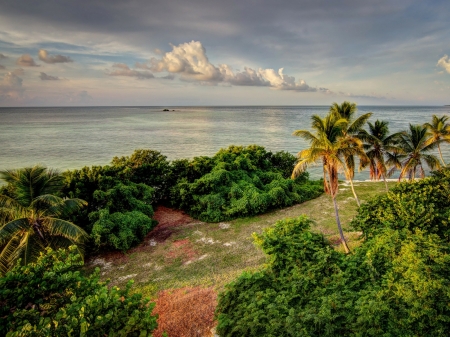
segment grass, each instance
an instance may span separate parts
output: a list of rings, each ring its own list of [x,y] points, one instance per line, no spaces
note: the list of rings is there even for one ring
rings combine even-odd
[[[230,282],[244,271],[256,270],[264,265],[266,258],[261,250],[254,246],[251,236],[254,232],[259,233],[281,219],[305,214],[315,221],[313,229],[321,232],[333,241],[338,239],[338,235],[333,204],[329,196],[324,194],[316,199],[297,205],[258,216],[243,218],[221,223],[206,223],[200,222],[179,227],[169,239],[153,246],[148,245],[138,249],[122,258],[105,260],[95,259],[89,266],[100,266],[103,279],[111,279],[111,285],[123,286],[131,279],[135,280],[134,290],[142,293],[146,296],[154,298],[159,290],[174,288],[202,286],[203,287],[213,287],[219,292]],[[348,232],[348,224],[357,212],[357,206],[350,187],[341,183],[337,201],[341,220],[351,248],[358,245],[359,233]],[[355,189],[361,203],[376,195],[385,193],[384,182],[355,182]],[[393,186],[395,182],[389,182],[389,186]],[[336,249],[341,249],[339,244]]]

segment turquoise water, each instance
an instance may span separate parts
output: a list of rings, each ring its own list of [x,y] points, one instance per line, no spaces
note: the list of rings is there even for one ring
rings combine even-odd
[[[174,107],[168,112],[162,112],[163,107],[100,107],[0,108],[0,170],[24,167],[39,163],[60,170],[79,168],[86,166],[108,164],[114,156],[130,155],[135,149],[146,148],[160,151],[170,159],[187,158],[203,155],[213,155],[221,148],[227,147],[232,144],[239,145],[259,144],[272,151],[284,150],[294,154],[307,146],[302,139],[292,136],[292,132],[298,129],[308,129],[310,125],[310,118],[313,114],[326,115],[329,106],[293,106],[271,107]],[[432,115],[450,115],[450,107],[398,107],[360,106],[358,113],[373,112],[372,122],[377,119],[388,120],[391,132],[407,129],[408,124],[421,124],[431,120]],[[450,162],[450,147],[444,146],[444,157]],[[357,175],[357,179],[368,179],[368,172]],[[319,168],[310,170],[313,176],[320,176]]]

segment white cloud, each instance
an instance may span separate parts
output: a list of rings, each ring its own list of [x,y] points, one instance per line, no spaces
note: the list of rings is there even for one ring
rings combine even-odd
[[[16,64],[19,66],[28,67],[36,67],[40,65],[37,65],[32,57],[28,54],[25,54],[21,56],[16,60]]]
[[[302,92],[313,91],[317,91],[317,89],[313,88],[306,84],[305,80],[301,80],[295,83],[295,77],[290,76],[283,74],[283,68],[280,68],[276,73],[274,69],[259,69],[259,73],[270,83],[271,87],[281,90],[292,90]]]
[[[450,74],[450,59],[448,55],[444,55],[437,63],[437,67],[438,66],[442,68]]]
[[[181,75],[181,79],[186,80],[206,81],[207,82],[221,81],[221,74],[220,70],[209,62],[205,49],[199,41],[192,41],[176,46],[172,45],[172,51],[164,54],[162,59],[158,60],[154,58],[151,59],[151,65],[150,69],[155,72],[159,72],[166,71],[170,73],[176,73]]]
[[[328,89],[310,87],[304,80],[295,81],[295,77],[283,74],[283,68],[279,69],[277,73],[274,69],[263,69],[255,70],[246,66],[243,71],[234,72],[231,66],[226,64],[222,64],[215,66],[210,62],[206,54],[206,51],[200,41],[192,41],[176,46],[172,45],[172,52],[163,53],[161,59],[152,58],[148,64],[144,63],[136,63],[136,68],[145,69],[149,69],[155,72],[166,72],[170,74],[179,74],[181,80],[192,81],[196,81],[206,84],[215,84],[222,83],[240,86],[266,86],[281,90],[289,90],[301,92],[314,92],[319,91],[325,93],[329,93]]]
[[[42,80],[59,80],[59,77],[49,75],[45,74],[47,73],[41,72],[39,78]]]
[[[139,71],[131,69],[125,64],[121,63],[116,63],[111,67],[116,68],[112,71],[106,73],[110,76],[118,76],[135,77],[139,79],[149,79],[154,78],[154,76],[151,72],[145,71]]]
[[[38,53],[38,56],[40,60],[46,63],[51,64],[60,63],[64,63],[73,62],[73,61],[70,57],[59,55],[49,56],[47,51],[43,49],[40,49]]]

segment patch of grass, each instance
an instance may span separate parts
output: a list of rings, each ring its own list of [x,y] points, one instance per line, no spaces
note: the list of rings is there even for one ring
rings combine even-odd
[[[225,284],[229,283],[245,270],[251,271],[262,267],[266,259],[262,251],[254,246],[251,236],[253,232],[260,233],[280,219],[296,217],[303,214],[308,216],[315,221],[314,229],[323,233],[332,240],[337,240],[336,249],[340,250],[341,246],[338,242],[338,235],[333,204],[331,198],[325,194],[317,198],[298,205],[252,217],[248,217],[220,223],[197,223],[181,227],[167,240],[154,246],[147,246],[134,251],[123,259],[104,261],[96,264],[101,268],[102,278],[111,278],[111,285],[124,286],[129,279],[135,279],[135,291],[141,292],[146,296],[154,298],[159,290],[186,287],[213,287],[217,291],[221,291]],[[356,214],[357,208],[350,186],[341,183],[337,200],[341,222],[344,228]],[[384,182],[355,182],[355,189],[361,203],[376,195],[386,193]],[[360,244],[359,233],[346,233],[351,249]],[[389,186],[393,186],[395,182],[389,182]]]

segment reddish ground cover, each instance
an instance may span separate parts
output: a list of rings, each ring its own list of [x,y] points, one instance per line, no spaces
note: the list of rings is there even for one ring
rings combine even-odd
[[[204,337],[213,335],[211,329],[215,326],[214,313],[217,302],[217,293],[211,288],[206,288],[197,287],[193,288],[187,288],[173,289],[160,292],[153,313],[158,313],[158,328],[153,333],[153,337],[162,337],[165,331],[169,336],[186,337]]]

